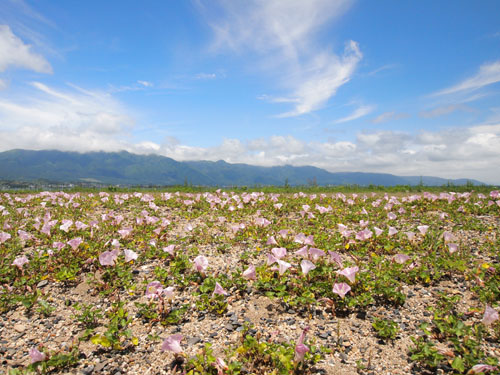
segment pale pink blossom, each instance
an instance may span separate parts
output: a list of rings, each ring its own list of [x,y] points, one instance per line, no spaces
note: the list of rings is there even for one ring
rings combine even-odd
[[[387,214],[389,220],[395,220],[397,217],[394,213],[390,212]]]
[[[425,236],[429,228],[429,226],[427,225],[419,225],[421,226],[417,226],[417,228],[423,237],[424,236]]]
[[[67,233],[68,232],[70,227],[73,225],[73,221],[72,220],[64,219],[63,218],[62,223],[59,228],[63,231]]]
[[[38,349],[34,347],[30,349],[29,354],[31,362],[32,363],[40,362],[46,360],[46,355],[38,350]]]
[[[332,251],[330,251],[328,252],[330,256],[330,260],[337,264],[338,267],[341,268],[343,267],[343,264],[341,256],[339,253]]]
[[[181,340],[182,342],[183,336],[179,334],[175,334],[170,336],[164,340],[161,347],[162,351],[170,351],[177,354],[177,353],[181,353],[183,351],[180,345]]]
[[[310,255],[312,260],[315,261],[319,259],[321,257],[326,255],[324,251],[313,247],[312,246],[309,250],[309,255]]]
[[[24,266],[22,265],[29,263],[29,261],[27,257],[25,256],[21,256],[16,258],[15,259],[12,263],[12,264],[20,269]]]
[[[488,305],[486,305],[485,311],[483,316],[482,323],[485,325],[490,325],[496,321],[499,320],[499,315],[497,311]]]
[[[11,235],[8,233],[4,232],[0,232],[0,244],[3,243],[11,238]]]
[[[304,246],[295,252],[294,253],[295,255],[300,256],[304,258],[308,258],[309,253],[308,252],[308,246]]]
[[[383,230],[377,227],[374,227],[375,234],[377,237],[383,233]]]
[[[309,351],[309,348],[304,344],[306,333],[308,332],[309,328],[310,327],[306,327],[301,334],[295,348],[295,352],[294,361],[297,363],[303,362],[305,354]]]
[[[492,371],[496,371],[498,368],[495,366],[484,364],[476,364],[469,370],[468,374],[481,374]]]
[[[155,298],[159,297],[162,293],[163,292],[163,288],[162,284],[158,281],[154,281],[149,283],[146,287],[146,289],[145,296],[149,298]]]
[[[415,233],[413,232],[405,232],[406,235],[409,241],[413,241],[413,240],[415,237]]]
[[[449,243],[447,244],[450,254],[456,253],[454,252],[458,251],[458,245],[455,243]]]
[[[351,289],[349,285],[345,283],[335,283],[333,287],[332,292],[339,295],[342,298],[346,297],[345,296]]]
[[[208,267],[208,260],[205,256],[201,255],[199,255],[194,259],[194,263],[195,267],[198,272],[205,272]]]
[[[394,234],[398,233],[397,229],[391,226],[389,226],[389,228],[388,235],[391,236],[396,235]]]
[[[401,254],[396,254],[393,258],[394,261],[399,264],[403,264],[407,262],[411,258],[408,255],[399,253]]]
[[[256,280],[256,269],[254,265],[250,265],[242,274],[243,277],[249,280]]]
[[[287,269],[291,267],[291,264],[287,262],[281,260],[277,260],[277,261],[279,268],[279,274],[282,275]]]
[[[267,254],[267,266],[269,266],[275,263],[278,259],[271,254]]]
[[[218,375],[222,375],[224,374],[224,370],[227,370],[228,368],[227,364],[225,362],[222,358],[218,357],[217,357],[215,362],[214,364],[217,369]]]
[[[100,254],[99,257],[99,263],[103,266],[113,266],[118,256],[118,250],[113,250],[111,251],[106,251]]]
[[[287,251],[286,248],[273,248],[271,251],[271,252],[275,258],[280,259],[286,256],[287,255]]]
[[[168,253],[172,256],[176,255],[175,254],[174,249],[175,249],[175,245],[173,244],[169,245],[168,246],[163,248],[163,251]]]
[[[26,241],[32,238],[32,235],[29,233],[23,230],[18,230],[18,235],[21,240]]]
[[[67,242],[71,247],[74,251],[76,250],[83,241],[80,237],[77,237]]]
[[[360,241],[364,241],[372,237],[373,233],[372,231],[367,228],[365,228],[365,229],[356,233],[356,239]]]
[[[301,266],[302,271],[306,276],[308,273],[308,272],[316,268],[316,266],[311,261],[303,259],[300,264]]]
[[[455,241],[456,240],[455,236],[450,232],[446,231],[443,234],[443,238],[445,243],[447,243]]]
[[[124,249],[125,262],[129,262],[138,258],[138,254],[132,250],[126,249]]]
[[[217,281],[215,287],[213,294],[213,295],[217,294],[218,295],[222,295],[227,296],[228,294],[228,293]]]
[[[131,235],[133,228],[131,227],[127,227],[129,228],[124,228],[120,230],[117,231],[118,233],[121,237],[123,239]]]
[[[283,229],[278,232],[278,233],[282,238],[286,238],[288,234],[289,230],[285,229]]]
[[[342,270],[340,270],[336,271],[337,274],[345,276],[351,283],[354,283],[356,274],[359,270],[359,267],[357,266],[353,266],[355,267],[348,267]]]
[[[274,236],[270,236],[267,241],[266,244],[267,245],[276,245],[278,244]]]

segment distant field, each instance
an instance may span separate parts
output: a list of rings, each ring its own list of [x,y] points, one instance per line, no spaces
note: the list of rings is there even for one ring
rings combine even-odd
[[[75,189],[64,192],[0,192],[0,366],[10,374],[34,373],[83,374],[164,374],[176,372],[190,374],[463,374],[482,373],[499,374],[500,340],[500,193],[492,187],[358,187],[271,187],[212,189],[178,187],[133,191],[127,188]]]

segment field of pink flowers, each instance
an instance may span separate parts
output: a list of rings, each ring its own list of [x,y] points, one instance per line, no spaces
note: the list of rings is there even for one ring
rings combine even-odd
[[[219,191],[202,193],[76,193],[0,194],[0,368],[8,374],[43,373],[78,374],[352,374],[500,374],[500,321],[500,192],[394,194],[372,193],[287,194]]]

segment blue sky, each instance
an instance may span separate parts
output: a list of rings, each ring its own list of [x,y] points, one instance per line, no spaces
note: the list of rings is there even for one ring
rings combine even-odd
[[[122,150],[144,154],[155,153],[181,160],[220,160],[261,165],[314,165],[332,171],[382,172],[403,175],[433,175],[448,178],[465,177],[500,184],[500,5],[499,1],[409,1],[295,0],[91,1],[3,0],[0,9],[0,151],[16,148],[81,151]]]

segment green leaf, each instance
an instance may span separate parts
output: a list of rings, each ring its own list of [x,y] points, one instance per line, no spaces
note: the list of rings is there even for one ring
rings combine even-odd
[[[457,370],[461,372],[464,372],[465,368],[464,366],[463,359],[460,357],[455,357],[451,365],[453,369]]]
[[[112,345],[110,341],[106,336],[97,334],[90,339],[92,343],[96,345],[100,345],[104,347],[111,347],[111,345]]]

